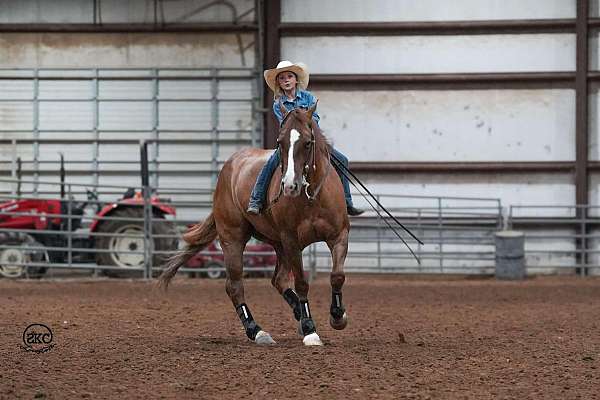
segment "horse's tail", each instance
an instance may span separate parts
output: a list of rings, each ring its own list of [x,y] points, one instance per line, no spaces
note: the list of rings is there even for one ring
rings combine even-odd
[[[171,280],[176,274],[178,269],[183,265],[198,252],[202,250],[212,242],[217,236],[215,220],[212,211],[203,223],[199,223],[188,229],[183,238],[186,243],[185,248],[179,251],[167,260],[166,268],[158,279],[158,283],[160,287],[166,290]]]

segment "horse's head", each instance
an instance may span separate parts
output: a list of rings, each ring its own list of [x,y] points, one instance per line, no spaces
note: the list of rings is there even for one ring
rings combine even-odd
[[[313,161],[315,149],[315,138],[312,125],[314,122],[311,117],[316,109],[316,104],[308,110],[296,109],[288,113],[280,102],[283,115],[285,115],[281,129],[277,140],[280,150],[282,169],[282,178],[283,194],[286,196],[296,197],[300,194],[303,187],[306,182],[305,174],[308,172],[309,166]]]

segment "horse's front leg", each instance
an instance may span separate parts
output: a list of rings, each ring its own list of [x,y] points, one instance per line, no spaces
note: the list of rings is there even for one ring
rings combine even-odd
[[[299,330],[303,336],[303,343],[308,346],[317,345],[323,345],[321,340],[316,331],[316,327],[310,309],[308,299],[309,285],[304,275],[301,250],[297,249],[285,249],[285,254],[288,262],[290,263],[294,277],[295,285],[295,290],[299,299],[300,313]]]
[[[277,289],[284,299],[292,309],[295,319],[299,322],[301,318],[300,301],[298,295],[290,286],[290,279],[289,275],[291,270],[291,266],[286,260],[283,250],[281,246],[274,246],[277,257],[277,263],[274,274],[271,281],[272,285]]]
[[[330,310],[330,324],[334,329],[341,330],[347,326],[347,314],[342,301],[342,288],[345,281],[344,264],[348,249],[348,230],[345,230],[334,240],[326,242],[332,254],[333,267],[330,277],[330,281],[332,289],[332,300]]]

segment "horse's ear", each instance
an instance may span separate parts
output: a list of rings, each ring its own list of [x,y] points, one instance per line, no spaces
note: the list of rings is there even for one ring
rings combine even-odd
[[[312,118],[313,114],[316,110],[318,102],[318,100],[316,100],[313,106],[311,106],[308,110],[308,115],[309,121],[312,121]]]
[[[284,120],[285,118],[288,113],[288,112],[284,105],[280,97],[279,104],[280,111],[283,117]]]

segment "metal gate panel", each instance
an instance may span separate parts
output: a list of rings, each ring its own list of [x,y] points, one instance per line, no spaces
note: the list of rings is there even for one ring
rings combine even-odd
[[[212,96],[211,91],[211,80],[197,80],[187,79],[185,80],[167,80],[159,82],[158,92],[159,98],[164,98],[176,100],[182,100],[190,98],[194,98],[200,100],[210,100]]]
[[[86,102],[81,102],[63,101],[59,102],[51,101],[44,101],[39,103],[39,122],[38,129],[42,131],[49,131],[66,130],[70,131],[85,130],[90,130],[93,126],[93,104]],[[67,137],[77,139],[72,134]]]
[[[15,131],[24,130],[28,131],[33,129],[34,111],[33,104],[16,101],[10,101],[13,99],[0,102],[0,119],[2,122],[2,129],[4,132],[0,133],[3,137],[8,137],[5,132],[11,130]]]
[[[126,69],[30,70],[21,80],[1,79],[8,71],[0,72],[0,83],[11,91],[13,97],[0,97],[0,110],[6,122],[0,130],[2,165],[7,167],[5,175],[14,174],[15,158],[19,155],[23,160],[23,178],[38,180],[57,177],[59,152],[65,153],[68,181],[89,184],[139,186],[140,140],[150,140],[149,159],[152,186],[166,185],[165,190],[176,188],[210,188],[214,186],[219,169],[230,155],[242,147],[260,143],[260,130],[257,115],[259,96],[255,91],[257,74],[251,69],[212,69]],[[57,190],[40,185],[23,186],[24,191],[30,190],[55,194]],[[114,197],[113,190],[101,194],[101,201]],[[83,188],[74,188],[75,193],[81,193]],[[11,187],[2,187],[2,191],[11,191]]]
[[[38,82],[38,99],[43,101],[72,100],[90,100],[92,92],[92,82],[88,79],[76,80],[78,79],[71,79],[67,80],[42,80]],[[31,87],[30,93],[33,93],[33,87]]]
[[[119,101],[101,102],[99,105],[99,119],[98,130],[130,130],[134,131],[149,130],[153,129],[153,108],[151,103],[147,102],[126,101]]]
[[[123,100],[130,100],[134,99],[143,100],[148,100],[153,98],[153,94],[154,86],[151,80],[145,79],[147,80],[129,80],[125,81],[119,80],[104,80],[99,82],[98,86],[98,98],[105,101],[122,99]]]
[[[161,102],[159,105],[159,111],[160,129],[171,130],[210,130],[212,127],[212,111],[210,103],[201,101],[178,101],[176,102]]]

